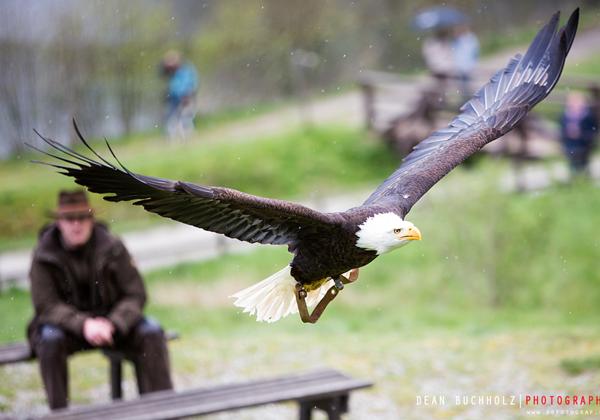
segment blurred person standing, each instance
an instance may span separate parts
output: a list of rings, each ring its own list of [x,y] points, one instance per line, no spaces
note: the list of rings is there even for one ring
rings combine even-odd
[[[565,108],[563,113],[560,118],[560,131],[562,148],[569,163],[572,176],[587,172],[590,156],[595,145],[598,126],[598,120],[593,109],[589,104],[584,94],[580,92],[572,92],[567,95]]]
[[[455,58],[454,57],[452,33],[449,28],[441,28],[436,30],[433,36],[426,38],[422,47],[422,55],[428,70],[434,78],[436,82],[435,90],[439,95],[438,101],[441,103],[445,102],[445,97],[449,82],[456,74]]]
[[[168,79],[166,98],[166,114],[165,118],[166,132],[170,139],[178,138],[183,139],[194,127],[193,121],[197,111],[196,104],[196,95],[198,87],[198,77],[196,69],[192,63],[184,62],[180,53],[175,50],[170,50],[165,54],[161,63],[161,74]]]
[[[454,32],[453,47],[455,65],[454,69],[456,73],[455,75],[458,79],[459,89],[459,93],[465,103],[472,96],[471,82],[479,55],[479,42],[475,34],[470,30],[468,25],[463,24],[455,27]]]
[[[67,357],[78,351],[94,348],[115,348],[125,352],[127,358],[134,363],[139,392],[144,393],[172,388],[167,346],[163,331],[157,323],[143,316],[146,294],[142,279],[123,243],[110,234],[106,226],[96,221],[84,190],[59,192],[58,205],[54,215],[55,221],[41,230],[30,270],[31,294],[35,315],[28,328],[28,338],[32,350],[39,360],[41,374],[49,405],[52,410],[68,406],[68,384]]]

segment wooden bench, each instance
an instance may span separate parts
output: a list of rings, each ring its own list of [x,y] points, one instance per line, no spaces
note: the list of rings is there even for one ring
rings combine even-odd
[[[349,377],[335,370],[322,370],[276,378],[176,392],[172,391],[163,391],[144,395],[134,400],[124,401],[60,410],[51,413],[45,418],[66,420],[73,419],[110,419],[115,418],[133,420],[171,419],[202,415],[280,402],[295,401],[299,403],[299,420],[311,420],[313,409],[323,410],[330,420],[340,419],[342,414],[347,412],[350,392],[355,390],[373,386],[370,382]]]
[[[126,356],[120,351],[109,349],[102,349],[102,353],[106,356],[109,361],[109,371],[111,386],[111,399],[117,400],[122,398],[122,363]],[[0,366],[2,365],[28,361],[34,360],[35,358],[27,342],[18,342],[0,346]],[[166,332],[165,335],[168,341],[178,338],[178,334],[174,332]]]

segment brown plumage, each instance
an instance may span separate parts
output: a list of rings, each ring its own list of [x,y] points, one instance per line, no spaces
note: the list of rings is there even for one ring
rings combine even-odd
[[[314,289],[313,303],[322,297],[330,283],[324,283],[333,278],[338,289],[342,287],[339,280],[346,280],[342,275],[350,270],[368,264],[378,255],[420,238],[420,232],[409,222],[403,220],[412,207],[432,186],[469,156],[514,127],[530,109],[548,95],[559,79],[566,57],[574,38],[578,21],[578,10],[574,11],[565,27],[557,31],[558,13],[541,29],[524,56],[517,55],[484,86],[461,109],[461,113],[446,128],[436,132],[416,146],[398,169],[375,190],[362,206],[337,213],[322,213],[292,202],[263,198],[226,188],[204,186],[135,174],[119,163],[120,168],[101,157],[87,144],[76,125],[77,134],[98,160],[91,159],[40,135],[50,146],[64,154],[60,156],[42,152],[64,162],[50,164],[93,192],[110,195],[103,198],[109,201],[130,201],[153,213],[247,242],[288,246],[294,257],[289,267],[261,283],[237,294],[238,304],[262,320],[273,321],[297,309],[284,297],[291,294],[289,286],[297,282],[296,300],[304,320],[308,319],[302,306],[307,293]],[[326,292],[335,297],[336,289],[332,287]],[[118,160],[107,142],[111,154]]]

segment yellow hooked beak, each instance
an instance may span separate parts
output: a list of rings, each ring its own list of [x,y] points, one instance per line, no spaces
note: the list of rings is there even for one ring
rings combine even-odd
[[[421,232],[418,228],[413,226],[406,229],[403,229],[398,236],[399,239],[404,240],[421,240],[422,238]]]

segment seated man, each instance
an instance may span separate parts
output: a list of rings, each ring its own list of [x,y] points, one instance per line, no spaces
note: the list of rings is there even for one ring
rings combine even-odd
[[[78,190],[73,192],[61,191],[58,198],[58,207],[54,215],[56,221],[42,229],[34,254],[30,273],[32,298],[35,314],[28,328],[28,336],[31,347],[39,360],[41,373],[50,409],[66,408],[68,400],[67,356],[77,351],[97,347],[108,347],[122,350],[134,364],[140,394],[172,388],[167,348],[163,331],[158,324],[143,317],[143,309],[146,298],[145,289],[141,277],[128,252],[120,240],[110,234],[105,226],[96,222],[84,191]]]

